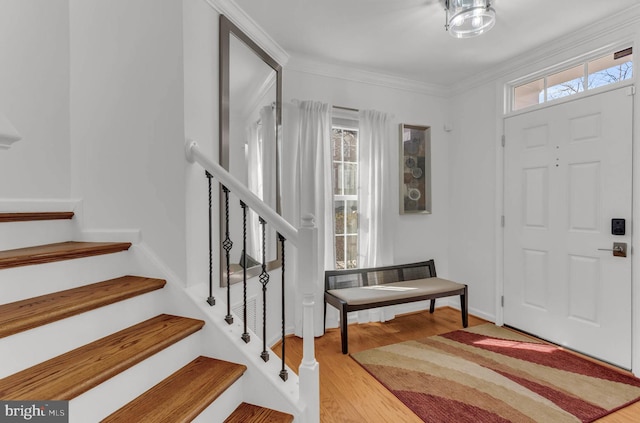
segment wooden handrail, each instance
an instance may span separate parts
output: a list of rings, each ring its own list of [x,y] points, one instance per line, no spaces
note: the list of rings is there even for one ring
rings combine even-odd
[[[225,186],[254,211],[265,220],[278,232],[294,245],[298,246],[298,230],[287,221],[240,182],[224,168],[207,157],[200,149],[196,141],[187,140],[185,146],[186,159],[191,163],[197,162],[223,185]]]

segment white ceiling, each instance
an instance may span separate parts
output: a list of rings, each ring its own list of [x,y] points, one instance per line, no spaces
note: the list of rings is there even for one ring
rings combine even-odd
[[[444,30],[445,14],[439,0],[234,0],[238,5],[260,26],[294,59],[311,60],[430,83],[448,86],[491,68],[513,57],[519,56],[534,48],[574,32],[602,19],[625,11],[639,4],[640,0],[497,0],[493,1],[497,16],[496,26],[486,34],[472,39],[454,39]]]

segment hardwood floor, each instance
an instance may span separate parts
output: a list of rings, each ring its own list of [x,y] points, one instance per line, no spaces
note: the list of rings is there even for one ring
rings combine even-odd
[[[347,355],[342,354],[340,348],[340,334],[338,329],[329,329],[325,335],[315,340],[316,357],[320,365],[321,405],[321,421],[327,423],[374,423],[383,422],[406,423],[418,423],[423,422],[394,396]],[[349,351],[353,353],[371,348],[444,333],[461,328],[460,311],[447,307],[440,308],[432,315],[427,311],[400,316],[389,322],[349,325]],[[640,403],[637,403],[597,421],[601,423],[630,423],[640,421]],[[293,336],[286,339],[286,364],[296,371],[301,361],[302,349],[302,339]],[[469,315],[469,327],[487,322]],[[274,351],[280,352],[280,347],[274,347]]]

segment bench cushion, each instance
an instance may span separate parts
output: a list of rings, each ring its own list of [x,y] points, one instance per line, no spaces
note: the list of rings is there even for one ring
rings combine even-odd
[[[374,304],[378,302],[392,301],[427,295],[439,294],[464,289],[465,285],[436,277],[429,277],[431,278],[420,279],[376,285],[351,288],[336,289],[328,290],[327,292],[351,305]]]

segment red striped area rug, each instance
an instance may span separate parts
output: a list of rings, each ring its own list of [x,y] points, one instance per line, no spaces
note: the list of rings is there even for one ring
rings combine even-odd
[[[355,353],[350,355],[425,422],[471,422],[476,423],[493,422],[554,422],[591,422],[640,399],[640,379],[636,378],[582,358],[555,346],[538,341],[492,324],[486,324],[414,341],[409,341]]]

